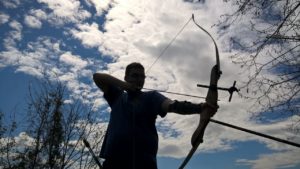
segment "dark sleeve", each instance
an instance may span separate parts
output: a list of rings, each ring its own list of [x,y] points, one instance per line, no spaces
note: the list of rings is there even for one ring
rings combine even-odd
[[[117,99],[123,92],[124,91],[118,88],[113,86],[109,86],[108,90],[105,94],[104,92],[104,97],[108,103],[110,107],[113,105],[113,104]]]
[[[163,95],[155,91],[154,91],[152,95],[153,111],[157,112],[161,117],[165,117],[167,113],[168,112],[166,112],[162,110],[162,106],[163,102],[168,98]]]

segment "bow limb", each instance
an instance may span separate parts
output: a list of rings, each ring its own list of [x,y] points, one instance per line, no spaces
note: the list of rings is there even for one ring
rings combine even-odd
[[[206,103],[216,108],[218,107],[217,103],[218,97],[217,83],[221,74],[220,66],[219,55],[218,49],[215,41],[212,37],[206,30],[196,23],[194,19],[194,15],[192,15],[192,18],[194,22],[198,27],[209,35],[213,41],[215,46],[216,58],[216,65],[212,68],[211,73],[210,81],[210,85],[206,98]],[[210,109],[205,109],[201,112],[200,116],[200,120],[197,128],[193,134],[192,137],[191,141],[192,145],[192,148],[187,156],[179,168],[179,169],[183,169],[188,162],[191,158],[198,147],[203,141],[203,138],[205,130],[208,124],[210,119],[215,113]]]
[[[216,65],[212,68],[211,72],[210,81],[210,85],[206,98],[206,102],[212,106],[216,108],[218,107],[217,102],[218,98],[218,94],[217,85],[220,75],[221,75],[220,64],[219,54],[217,45],[215,41],[208,31],[207,31],[198,24],[195,22],[194,15],[192,15],[193,22],[195,23],[197,27],[198,27],[209,35],[213,42],[215,47],[216,57]],[[215,112],[211,112],[209,109],[205,109],[201,114],[199,124],[197,128],[193,134],[191,142],[192,142],[193,147],[197,145],[197,148],[199,144],[203,142],[203,137],[205,129],[209,122],[211,116],[212,117],[213,116]]]
[[[211,34],[197,23],[194,18],[194,14],[192,14],[192,19],[196,26],[203,31],[208,35],[209,35],[209,36],[212,40],[214,44],[216,56],[216,63],[218,74],[221,75],[222,73],[220,69],[220,64],[219,53],[217,45],[214,39]]]

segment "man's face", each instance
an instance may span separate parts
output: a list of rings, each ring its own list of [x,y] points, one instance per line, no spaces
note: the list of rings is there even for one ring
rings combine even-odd
[[[140,89],[142,89],[145,81],[145,74],[144,69],[138,68],[132,68],[129,72],[127,76],[125,76],[125,81],[131,84]]]

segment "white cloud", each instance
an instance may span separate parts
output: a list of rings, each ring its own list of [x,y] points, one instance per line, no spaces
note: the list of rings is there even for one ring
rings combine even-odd
[[[87,66],[87,61],[82,60],[80,57],[81,56],[72,55],[71,52],[66,52],[61,55],[59,60],[62,62],[63,62],[67,65],[74,67],[76,67],[76,69],[80,70]]]
[[[22,24],[15,20],[14,20],[10,22],[9,21],[9,26],[13,29],[5,33],[6,37],[4,38],[3,39],[3,44],[4,48],[8,49],[9,48],[12,46],[15,46],[17,43],[18,42],[22,40],[22,31],[23,27]]]
[[[80,1],[76,0],[66,0],[62,1],[58,0],[38,0],[39,3],[42,3],[47,4],[48,8],[50,8],[52,11],[53,12],[48,15],[49,22],[55,25],[61,25],[65,23],[72,22],[79,22],[91,16],[91,14],[87,11],[82,9],[81,4],[80,6]]]
[[[44,10],[38,9],[32,9],[30,10],[28,15],[25,15],[24,21],[26,25],[32,28],[35,28],[40,29],[42,26],[42,21],[47,20],[48,16],[47,16],[46,12],[42,11]]]
[[[8,22],[10,17],[9,15],[2,13],[0,13],[0,25]]]
[[[251,166],[252,169],[273,169],[286,168],[295,167],[299,164],[300,158],[299,153],[300,155],[300,151],[298,150],[293,150],[291,151],[285,151],[277,153],[267,154],[260,155],[258,159],[252,160],[242,159],[238,159],[236,162],[240,165],[244,165]]]
[[[87,24],[81,24],[77,25],[77,28],[79,29],[75,29],[71,30],[71,34],[76,38],[81,40],[83,45],[87,47],[99,47],[103,42],[103,34],[99,29],[99,27],[97,23],[92,23],[91,25]]]
[[[70,51],[63,51],[60,47],[62,42],[49,37],[38,37],[36,41],[28,42],[26,48],[19,49],[16,41],[20,40],[22,26],[19,22],[14,21],[9,24],[14,30],[9,32],[8,35],[4,40],[6,46],[5,50],[1,51],[0,54],[1,68],[9,66],[14,66],[16,71],[31,75],[40,78],[45,76],[53,80],[60,80],[66,83],[67,88],[72,92],[70,98],[81,99],[84,103],[93,104],[93,100],[100,98],[99,94],[92,91],[92,88],[89,83],[93,73],[90,69],[96,67],[95,63],[99,64],[99,61],[95,62],[93,58],[83,59],[79,55],[75,55]],[[96,106],[100,107],[105,105],[98,102]],[[84,78],[89,80],[86,82],[82,82],[83,77]]]
[[[42,24],[40,20],[33,16],[27,15],[26,14],[24,21],[26,25],[32,28],[38,28],[38,29],[42,27]]]
[[[32,9],[31,11],[30,9],[30,13],[29,11],[30,15],[36,16],[35,17],[40,19],[43,20],[47,19],[47,15],[43,10],[39,9]]]
[[[32,42],[28,43],[28,48],[24,50],[20,50],[15,47],[14,44],[9,44],[13,46],[9,46],[8,45],[7,50],[0,52],[0,56],[1,60],[4,65],[11,65],[16,66],[17,71],[19,71],[30,74],[38,75],[38,76],[42,74],[44,69],[48,68],[51,63],[51,62],[47,60],[48,56],[53,52],[56,52],[54,47],[49,43],[49,39],[47,38],[39,38],[36,42]]]
[[[48,16],[47,16],[46,12],[42,11],[44,10],[38,9],[31,9],[27,15],[25,15],[24,20],[25,24],[30,27],[33,28],[35,28],[40,29],[42,26],[42,21],[47,20]]]
[[[110,0],[100,0],[102,1],[96,0],[87,0],[86,1],[88,4],[92,4],[95,8],[97,12],[97,15],[102,15],[104,11],[108,10],[109,6],[110,5],[112,5],[110,4],[114,2]]]
[[[10,22],[9,25],[10,27],[18,31],[21,31],[23,27],[21,23],[15,20],[14,20]]]
[[[4,1],[0,1],[0,4],[3,4],[4,7],[9,8],[16,8],[21,4],[20,1],[21,0],[2,0]]]

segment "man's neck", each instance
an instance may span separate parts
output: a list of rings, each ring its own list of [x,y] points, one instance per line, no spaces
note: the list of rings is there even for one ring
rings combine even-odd
[[[133,101],[139,100],[138,99],[139,97],[142,93],[142,91],[136,91],[134,92],[128,92],[128,100]]]

